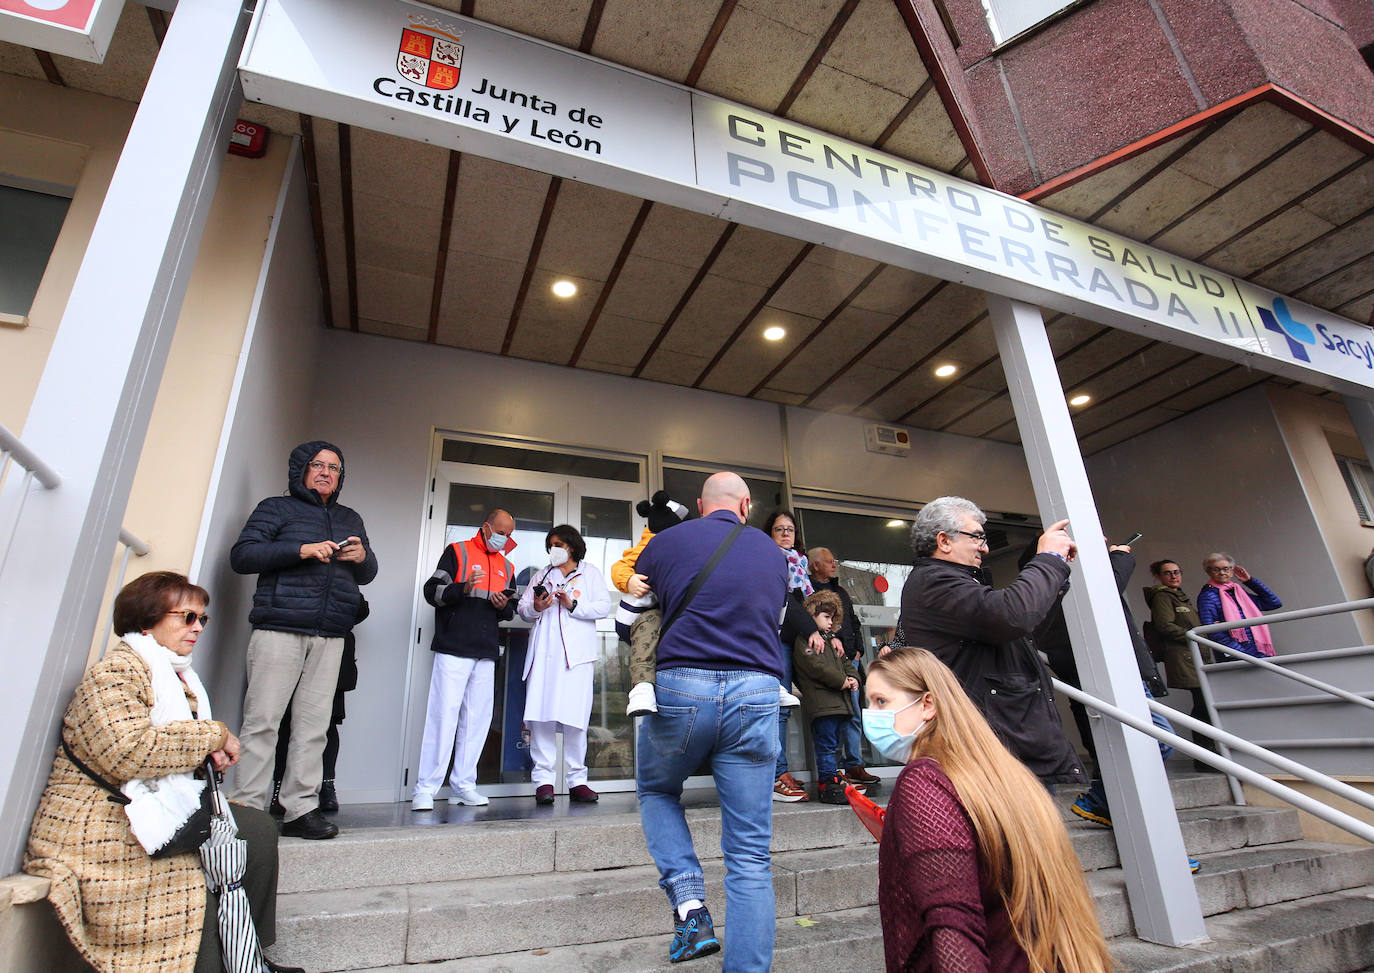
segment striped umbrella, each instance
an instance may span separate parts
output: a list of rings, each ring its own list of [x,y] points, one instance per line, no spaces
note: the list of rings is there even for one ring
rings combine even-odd
[[[247,860],[247,843],[237,837],[237,826],[228,803],[217,786],[215,770],[207,763],[208,783],[214,799],[215,813],[212,818],[210,835],[200,847],[200,854],[209,889],[219,895],[218,921],[224,969],[228,973],[266,973],[269,969],[265,962],[242,882]]]

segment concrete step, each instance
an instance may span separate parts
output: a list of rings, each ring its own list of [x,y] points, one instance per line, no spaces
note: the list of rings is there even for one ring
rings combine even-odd
[[[664,928],[668,911],[652,865],[636,865],[607,870],[559,871],[536,876],[521,875],[282,895],[278,902],[279,961],[324,970],[344,970],[384,964],[437,962],[451,958],[636,938]],[[1205,867],[1196,880],[1205,915],[1374,883],[1374,850],[1298,841],[1249,848],[1227,843],[1218,854],[1199,853]],[[778,919],[868,907],[877,902],[877,846],[871,843],[774,854],[773,879]],[[1087,876],[1106,935],[1128,935],[1133,929],[1120,868],[1099,868]],[[713,915],[719,922],[729,922],[722,889],[723,862],[704,862]],[[1239,809],[1242,824],[1264,820],[1263,809]],[[1211,837],[1217,832],[1210,819],[1202,819],[1201,835]]]
[[[424,828],[411,827],[350,830],[327,842],[283,838],[279,846],[280,864],[279,893],[330,890],[609,868],[651,864],[637,811],[587,817],[488,821]],[[873,844],[873,839],[849,807],[810,804],[774,805],[774,853],[805,849]],[[686,816],[701,861],[720,860],[721,819],[718,807],[687,809]]]
[[[680,973],[684,966],[668,963],[667,951],[672,935],[668,911],[664,908],[658,929],[648,935],[613,941],[520,951],[496,956],[483,956],[450,960],[424,966],[423,973],[670,973]],[[876,906],[810,916],[811,925],[799,925],[795,916],[777,921],[773,969],[883,970],[884,961],[880,923]],[[692,961],[690,968],[694,973],[721,971],[722,956],[717,954]],[[398,964],[370,968],[358,973],[417,973],[414,965]],[[724,936],[724,927],[718,923],[718,929]]]
[[[1235,850],[1209,855],[1197,854],[1203,869],[1193,877],[1204,916],[1218,916],[1238,910],[1254,909],[1322,894],[1364,887],[1374,882],[1374,847],[1354,847],[1346,845],[1298,841],[1276,845]],[[1124,873],[1118,867],[1089,873],[1087,879],[1105,936],[1112,937],[1130,936],[1135,932],[1126,894]]]
[[[1190,808],[1178,811],[1185,847],[1193,857],[1231,850],[1297,840],[1302,837],[1301,822],[1297,812],[1290,808],[1244,807],[1227,806]],[[1118,867],[1120,863],[1115,837],[1111,829],[1073,817],[1067,823],[1069,834],[1081,863],[1086,871]]]
[[[358,888],[651,864],[637,812],[586,817],[483,821],[443,826],[346,829],[338,838],[324,842],[285,838],[281,839],[279,892],[288,893]],[[848,808],[813,804],[774,804],[774,852],[870,844],[873,840]],[[1229,801],[1229,791],[1221,774],[1171,778],[1171,790],[1176,808],[1190,810]],[[720,818],[718,808],[693,808],[686,811],[698,854],[702,861],[720,859]],[[1076,845],[1086,869],[1117,865],[1115,845],[1108,830],[1088,825]],[[1237,844],[1218,844],[1215,838],[1198,846],[1202,852],[1260,842],[1260,835],[1248,834]],[[1085,824],[1067,812],[1075,796],[1071,791],[1055,798],[1067,823]]]
[[[1345,973],[1367,970],[1374,951],[1374,887],[1366,887],[1214,917],[1207,923],[1213,942],[1189,948],[1170,948],[1126,937],[1108,942],[1121,973]],[[666,952],[670,936],[665,915],[661,929],[650,935],[582,945],[543,947],[504,954],[455,959],[425,965],[425,973],[663,973],[680,968],[667,962]],[[881,969],[884,961],[878,909],[872,906],[809,916],[810,925],[798,925],[797,916],[778,920],[774,968],[783,969],[802,963],[829,969]],[[721,970],[720,955],[694,960],[692,970],[702,973]],[[395,964],[366,968],[358,973],[411,973],[415,965]],[[721,938],[728,940],[728,926],[720,925]]]
[[[1119,964],[1119,973],[1345,973],[1366,970],[1374,953],[1374,886],[1366,886],[1258,908],[1227,913],[1206,920],[1211,942],[1188,948],[1171,948],[1124,937],[1111,943],[1112,952]]]

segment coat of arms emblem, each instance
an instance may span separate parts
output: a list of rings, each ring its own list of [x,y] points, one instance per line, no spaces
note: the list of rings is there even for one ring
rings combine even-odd
[[[429,25],[413,25],[402,30],[397,60],[397,71],[401,76],[414,83],[431,89],[452,90],[458,83],[463,50],[459,37]]]

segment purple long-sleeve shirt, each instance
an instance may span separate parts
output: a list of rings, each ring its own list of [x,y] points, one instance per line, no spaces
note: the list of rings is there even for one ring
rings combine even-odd
[[[979,854],[976,834],[951,782],[934,759],[920,758],[907,765],[899,776],[887,807],[879,850],[879,900],[887,973],[982,973],[1021,973],[1030,969],[1027,957],[1016,941],[1000,894],[988,885]]]

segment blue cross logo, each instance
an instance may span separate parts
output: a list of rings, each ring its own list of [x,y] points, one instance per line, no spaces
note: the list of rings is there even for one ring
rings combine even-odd
[[[1303,345],[1316,345],[1316,338],[1312,330],[1308,325],[1293,318],[1283,298],[1275,298],[1272,311],[1262,306],[1257,309],[1265,329],[1278,333],[1284,337],[1294,358],[1306,362],[1311,362],[1310,357]]]

